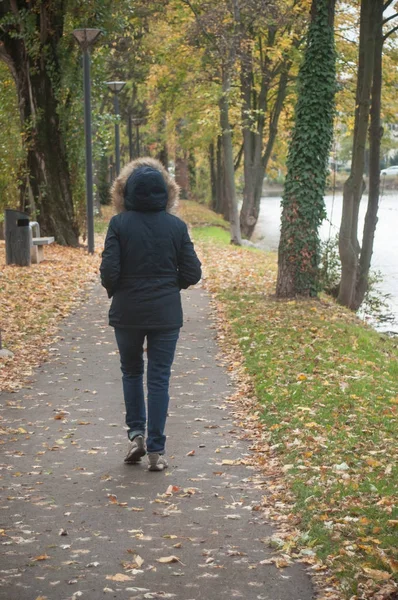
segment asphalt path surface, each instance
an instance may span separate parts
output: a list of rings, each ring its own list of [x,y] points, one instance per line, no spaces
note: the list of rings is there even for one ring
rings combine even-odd
[[[112,329],[107,326],[108,299],[98,285],[77,312],[64,321],[59,338],[50,350],[50,361],[37,370],[30,386],[13,394],[0,394],[2,424],[7,432],[2,439],[0,596],[1,600],[74,600],[167,598],[181,600],[244,598],[248,600],[311,600],[315,595],[304,565],[297,563],[282,569],[266,562],[276,554],[266,541],[274,533],[257,508],[268,484],[261,472],[241,463],[250,453],[250,444],[234,422],[226,399],[234,389],[226,371],[220,366],[207,294],[201,287],[184,292],[185,324],[178,343],[171,384],[171,399],[167,429],[167,454],[170,466],[163,472],[148,472],[146,459],[139,465],[125,465],[123,461],[127,446],[118,355]]]

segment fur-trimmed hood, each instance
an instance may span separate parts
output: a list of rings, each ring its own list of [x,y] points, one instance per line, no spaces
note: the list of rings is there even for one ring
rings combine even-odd
[[[157,173],[153,173],[162,187],[162,178],[165,185],[164,190],[156,191],[159,197],[155,202],[165,202],[162,208],[171,213],[175,213],[178,205],[179,193],[179,188],[175,181],[162,164],[161,162],[156,159],[148,157],[143,157],[132,161],[123,168],[113,184],[111,191],[112,200],[115,208],[118,213],[128,210],[134,210],[134,196],[132,199],[130,190],[126,187],[127,183],[131,188],[133,195],[136,188],[133,174],[136,173],[138,179],[141,173],[144,175],[156,171],[163,177],[156,177]],[[143,203],[142,195],[139,203]]]

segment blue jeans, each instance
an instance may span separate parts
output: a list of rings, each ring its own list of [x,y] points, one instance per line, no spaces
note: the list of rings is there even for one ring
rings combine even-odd
[[[168,330],[124,329],[115,327],[115,334],[120,356],[124,398],[126,410],[126,421],[129,439],[133,439],[137,435],[145,436],[146,422],[148,431],[147,444],[147,452],[164,454],[166,437],[164,431],[169,401],[169,379],[180,329]],[[145,336],[147,340],[147,352],[148,364],[147,368],[148,416],[147,420],[144,394],[143,379],[144,370],[143,347]]]

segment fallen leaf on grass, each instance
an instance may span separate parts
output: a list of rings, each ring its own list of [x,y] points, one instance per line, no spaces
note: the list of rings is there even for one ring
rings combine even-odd
[[[364,567],[363,566],[363,571],[371,578],[378,581],[387,580],[391,578],[392,574],[385,571]]]

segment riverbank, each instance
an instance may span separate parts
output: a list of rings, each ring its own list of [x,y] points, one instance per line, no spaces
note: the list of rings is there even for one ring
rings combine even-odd
[[[398,252],[398,238],[396,234],[396,224],[398,217],[398,193],[385,192],[381,200],[378,213],[378,223],[376,228],[372,260],[371,272],[381,275],[377,277],[378,281],[372,293],[378,302],[382,301],[384,306],[380,306],[379,315],[371,314],[376,304],[369,302],[367,307],[371,310],[364,314],[364,318],[371,318],[376,328],[381,331],[398,332],[398,263],[396,259]],[[279,243],[281,212],[281,197],[263,197],[261,200],[259,218],[254,232],[253,239],[263,250],[277,251]],[[339,231],[342,213],[342,194],[337,193],[333,195],[325,195],[326,218],[319,229],[320,240],[324,242],[335,239]],[[361,234],[363,230],[367,201],[365,194],[360,206],[358,230]],[[375,319],[376,315],[378,319],[376,323]]]
[[[398,358],[397,343],[363,325],[356,317],[327,298],[302,302],[277,302],[273,297],[276,272],[276,253],[230,246],[228,234],[217,216],[199,205],[183,202],[182,215],[192,226],[192,234],[203,261],[207,287],[213,296],[218,328],[218,338],[228,359],[230,370],[241,384],[240,395],[234,398],[238,418],[248,424],[256,459],[270,475],[270,486],[265,492],[263,508],[270,518],[283,524],[279,545],[284,552],[313,559],[315,569],[329,568],[336,578],[343,597],[353,599],[395,598],[398,563],[396,552],[398,468],[397,444]]]
[[[345,181],[348,179],[349,173],[347,172],[338,172],[334,175],[332,172],[327,182],[326,193],[341,192],[343,191]],[[283,183],[271,182],[265,181],[263,185],[263,196],[268,197],[281,196],[283,193],[284,187]],[[398,187],[398,177],[390,177],[381,176],[381,195],[386,191],[397,191]],[[369,181],[367,177],[364,178],[365,184],[365,190],[369,189]]]

